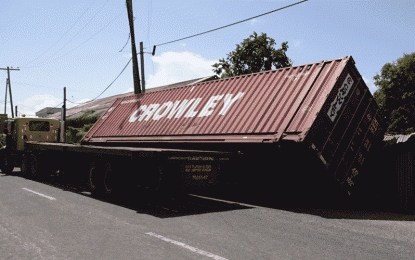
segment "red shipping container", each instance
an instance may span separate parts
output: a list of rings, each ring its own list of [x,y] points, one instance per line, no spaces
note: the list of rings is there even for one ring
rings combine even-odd
[[[159,146],[163,144],[184,144],[195,143],[217,145],[222,148],[224,144],[237,144],[242,148],[244,143],[256,144],[293,142],[302,144],[307,149],[313,150],[315,155],[350,194],[354,184],[353,180],[359,173],[372,145],[382,140],[384,129],[378,114],[378,107],[364,81],[356,68],[351,55],[343,58],[296,66],[196,84],[129,96],[116,100],[85,136],[82,143],[110,144],[125,143],[132,145]]]

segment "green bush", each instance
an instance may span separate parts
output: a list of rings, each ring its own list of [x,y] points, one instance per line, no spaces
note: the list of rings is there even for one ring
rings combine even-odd
[[[92,111],[87,111],[85,114],[78,118],[71,119],[67,119],[66,124],[67,128],[66,137],[66,142],[69,143],[79,143],[84,136],[100,117],[98,116],[88,116],[94,113],[96,111],[90,110]]]

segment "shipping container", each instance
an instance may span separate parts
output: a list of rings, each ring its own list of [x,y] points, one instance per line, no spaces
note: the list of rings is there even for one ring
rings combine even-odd
[[[245,171],[244,178],[254,171],[259,186],[275,175],[283,179],[275,186],[276,190],[285,187],[289,184],[296,186],[298,180],[303,179],[302,184],[297,186],[310,191],[317,189],[324,189],[324,185],[330,185],[316,171],[320,172],[320,166],[339,185],[344,193],[351,195],[355,190],[365,162],[374,148],[381,142],[385,128],[378,113],[378,106],[357,69],[351,55],[341,58],[229,78],[188,85],[120,98],[115,101],[86,135],[82,141],[83,144],[115,146],[120,144],[134,146],[228,150],[238,150],[245,154],[244,163],[238,171]]]

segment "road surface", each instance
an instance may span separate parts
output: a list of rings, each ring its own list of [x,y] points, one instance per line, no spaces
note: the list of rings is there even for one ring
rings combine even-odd
[[[103,200],[92,197],[87,190],[52,181],[47,183],[0,173],[0,259],[180,259],[415,259],[415,216],[373,212],[315,210],[287,210],[216,200],[194,196],[185,197],[178,201],[156,202],[138,193],[130,194],[129,199]]]

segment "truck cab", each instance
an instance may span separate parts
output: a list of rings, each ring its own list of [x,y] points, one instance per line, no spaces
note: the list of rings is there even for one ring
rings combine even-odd
[[[25,143],[29,141],[34,142],[59,142],[59,120],[38,118],[30,118],[22,117],[18,118],[9,119],[3,118],[1,121],[1,127],[3,139],[3,145],[0,149],[0,168],[2,171],[7,173],[12,171],[14,167],[21,167],[21,156],[25,149]]]

